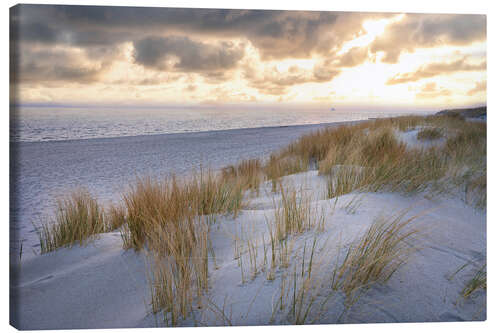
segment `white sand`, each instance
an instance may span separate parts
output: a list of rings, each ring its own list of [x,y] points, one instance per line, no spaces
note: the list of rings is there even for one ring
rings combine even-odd
[[[444,137],[430,140],[430,139],[419,140],[417,137],[419,132],[425,127],[419,126],[404,132],[400,131],[395,132],[397,138],[406,144],[408,148],[424,148],[439,147],[445,144],[446,138]]]
[[[315,271],[319,280],[328,281],[338,254],[345,253],[346,247],[363,233],[379,214],[391,215],[410,207],[409,217],[424,212],[414,223],[423,232],[414,242],[420,248],[401,269],[384,285],[375,285],[343,316],[343,295],[337,294],[330,298],[324,310],[316,321],[320,323],[353,322],[395,322],[485,320],[486,293],[482,291],[466,301],[459,294],[472,271],[484,262],[486,254],[486,213],[469,206],[458,198],[429,196],[424,193],[411,196],[389,193],[350,194],[342,196],[335,205],[335,200],[324,200],[325,180],[314,171],[285,177],[286,185],[300,187],[314,196],[313,206],[326,213],[326,228],[317,238]],[[14,323],[18,328],[29,329],[136,327],[163,326],[162,318],[150,315],[146,264],[144,253],[123,250],[119,232],[102,235],[86,247],[75,246],[23,261],[20,271],[19,285],[11,290],[18,303]],[[258,249],[258,266],[263,262],[262,234],[267,236],[266,220],[273,220],[273,200],[280,199],[270,191],[270,183],[262,185],[260,197],[252,198],[249,209],[244,211],[234,220],[229,217],[220,217],[211,230],[211,237],[216,256],[216,270],[213,261],[210,265],[210,287],[206,298],[225,312],[226,320],[215,310],[198,311],[180,325],[224,325],[229,319],[233,325],[256,325],[269,324],[274,301],[279,297],[281,277],[292,272],[293,268],[278,270],[274,281],[267,281],[265,272],[261,272],[251,281],[247,253],[242,256],[246,282],[242,284],[240,267],[234,257],[234,237],[255,239]],[[301,262],[304,245],[309,249],[313,242],[315,231],[309,231],[295,238],[293,261]],[[319,301],[324,300],[330,290],[327,284],[317,291]],[[277,313],[274,323],[288,323],[286,313]],[[471,261],[477,264],[467,266],[450,280],[453,273],[463,265]],[[351,201],[353,209],[344,208]]]

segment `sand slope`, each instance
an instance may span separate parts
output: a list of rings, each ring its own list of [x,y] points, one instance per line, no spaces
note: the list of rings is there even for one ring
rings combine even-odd
[[[482,290],[466,301],[459,294],[466,281],[486,258],[486,212],[469,206],[460,198],[431,196],[425,193],[409,196],[392,193],[370,193],[345,195],[336,200],[324,200],[325,180],[314,171],[285,177],[284,184],[295,187],[312,196],[315,209],[326,216],[325,230],[319,234],[312,230],[292,238],[294,251],[289,269],[277,269],[275,280],[269,281],[263,266],[264,258],[263,243],[267,243],[267,221],[273,220],[273,201],[278,205],[279,197],[271,192],[270,183],[264,183],[258,196],[250,193],[250,206],[236,218],[220,216],[210,230],[216,259],[210,263],[210,286],[208,294],[201,300],[203,310],[195,309],[193,316],[183,321],[180,325],[253,325],[289,323],[290,319],[286,310],[273,313],[282,283],[288,283],[295,262],[301,263],[304,247],[309,251],[316,237],[315,281],[318,287],[315,291],[317,302],[325,302],[324,309],[314,306],[310,319],[320,323],[352,322],[350,323],[479,320],[485,320],[486,293]],[[18,285],[12,288],[12,296],[16,302],[12,322],[17,328],[28,329],[140,327],[163,326],[162,318],[149,314],[149,289],[147,281],[147,260],[144,252],[123,251],[119,231],[102,235],[86,247],[75,246],[23,261],[19,273]],[[374,284],[351,309],[345,309],[341,293],[332,294],[328,286],[333,265],[349,244],[359,238],[378,215],[391,215],[408,208],[407,216],[421,214],[414,224],[422,232],[412,242],[418,249],[404,266],[384,285]],[[245,247],[249,240],[257,246],[258,273],[253,279]],[[243,244],[242,261],[244,280],[242,284],[242,272],[235,257],[235,240]],[[454,276],[454,272],[469,261],[467,266]]]

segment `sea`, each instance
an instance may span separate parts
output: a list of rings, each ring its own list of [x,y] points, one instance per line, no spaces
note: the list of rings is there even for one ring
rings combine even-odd
[[[42,223],[52,222],[57,200],[77,188],[85,188],[104,205],[121,200],[123,194],[136,179],[145,176],[159,178],[174,174],[182,176],[200,168],[216,170],[244,159],[255,158],[264,159],[272,152],[284,147],[301,136],[323,127],[345,122],[415,113],[410,111],[395,111],[331,110],[327,108],[263,108],[213,107],[107,107],[28,106],[11,109],[10,144],[10,224],[11,254],[24,260],[39,254],[40,250],[37,229]]]

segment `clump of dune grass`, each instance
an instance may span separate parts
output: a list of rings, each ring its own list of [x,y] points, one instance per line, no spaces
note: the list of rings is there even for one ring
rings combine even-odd
[[[443,178],[449,168],[485,168],[485,165],[478,165],[478,161],[485,160],[486,148],[486,128],[484,124],[472,123],[448,116],[433,116],[423,117],[412,116],[382,119],[350,126],[343,126],[323,129],[311,134],[302,137],[283,151],[290,156],[300,156],[307,160],[312,160],[318,165],[320,174],[328,175],[338,167],[357,166],[366,170],[362,180],[357,182],[356,186],[349,186],[346,191],[353,191],[362,187],[366,191],[386,189],[385,190],[409,192],[426,188],[435,181]],[[444,146],[433,150],[409,149],[393,135],[395,130],[402,131],[421,126],[439,129],[442,134],[447,133],[447,141]],[[415,185],[423,180],[420,186]],[[419,167],[415,167],[414,163],[418,163]]]
[[[244,185],[236,179],[232,181],[209,172],[196,174],[189,180],[181,183],[173,176],[162,181],[152,180],[151,178],[139,179],[135,185],[131,187],[130,191],[124,195],[124,200],[127,211],[126,222],[124,232],[125,247],[140,250],[146,241],[146,232],[157,225],[164,226],[168,225],[173,228],[177,227],[193,216],[200,215],[208,216],[213,220],[215,214],[237,214],[243,206],[243,197]]]
[[[471,295],[480,290],[486,290],[487,285],[486,264],[484,264],[465,285],[461,292],[461,296],[465,299],[469,298]]]
[[[365,159],[365,163],[372,166],[384,161],[389,160],[393,161],[398,159],[403,155],[406,150],[406,145],[398,140],[395,136],[393,128],[387,127],[383,127],[375,131],[370,131],[367,135],[366,140],[362,143],[361,154]]]
[[[311,203],[311,199],[307,196],[303,190],[298,191],[293,188],[287,188],[280,184],[280,188],[281,200],[280,204],[275,203],[275,210],[274,208],[276,237],[280,241],[284,239],[290,234],[298,234],[310,229],[316,225],[317,221],[315,217]]]
[[[271,180],[272,186],[272,191],[277,193],[279,179],[284,176],[296,173],[307,171],[309,166],[308,161],[303,158],[296,156],[289,156],[285,154],[281,153],[282,154],[272,154],[269,159],[267,163],[264,167],[264,171],[266,175],[268,180]]]
[[[435,140],[443,137],[443,135],[441,131],[437,128],[423,128],[418,132],[417,137],[418,140]]]
[[[486,196],[487,193],[486,188],[486,174],[484,173],[477,174],[471,179],[466,183],[466,202],[473,201],[478,208],[485,208],[487,199]]]
[[[392,275],[407,261],[414,248],[407,242],[419,231],[410,225],[417,217],[404,218],[406,211],[389,219],[381,217],[377,218],[375,221],[359,240],[350,245],[346,253],[343,257],[336,265],[332,275],[332,289],[342,291],[346,296],[346,303],[349,304],[353,303],[362,290],[367,288],[376,283],[383,283],[389,280]]]
[[[140,179],[123,198],[127,212],[122,235],[125,247],[139,250],[146,248],[151,258],[151,276],[150,281],[152,309],[154,313],[163,313],[165,322],[169,325],[177,325],[180,320],[184,319],[192,312],[191,305],[196,299],[201,304],[202,295],[208,287],[208,273],[209,253],[215,263],[208,230],[215,219],[215,214],[235,214],[241,209],[243,202],[243,193],[245,186],[236,179],[231,179],[208,172],[197,174],[182,182],[173,177],[158,181],[150,178]]]
[[[424,118],[419,116],[403,116],[401,117],[395,118],[391,118],[388,120],[381,120],[382,122],[386,122],[388,121],[395,125],[396,128],[400,131],[405,132],[409,130],[411,130],[422,124]]]
[[[336,197],[353,192],[353,191],[362,189],[365,184],[368,183],[367,178],[366,170],[355,166],[339,166],[332,173],[327,176],[326,187],[327,185],[326,195],[328,199]]]
[[[313,207],[311,203],[311,199],[302,188],[298,191],[294,188],[287,188],[280,183],[281,202],[274,202],[274,218],[266,224],[269,237],[269,245],[264,250],[266,254],[265,259],[266,264],[269,263],[269,267],[264,266],[267,270],[267,280],[274,280],[276,268],[289,268],[294,247],[295,240],[293,236],[302,234],[307,231],[322,232],[325,227],[325,212],[317,207]],[[270,252],[270,259],[267,259],[267,252]]]
[[[190,203],[191,207],[196,207],[198,215],[230,214],[237,215],[239,211],[243,208],[244,204],[243,200],[244,192],[247,188],[247,184],[239,177],[232,179],[227,179],[223,177],[219,177],[210,172],[201,172],[193,176],[191,180],[184,185],[187,190],[187,195],[184,199]]]
[[[226,167],[222,170],[222,178],[226,181],[230,181],[235,182],[236,180],[242,184],[246,189],[250,189],[258,193],[263,177],[263,173],[261,164],[260,160],[256,159],[251,159],[247,160],[244,160],[235,166],[233,165]]]
[[[323,130],[300,139],[289,147],[289,152],[308,154],[308,158],[323,157],[318,162],[319,174],[326,176],[326,197],[331,198],[356,191],[366,192],[389,191],[406,193],[410,194],[428,189],[440,193],[444,191],[465,190],[466,198],[473,197],[470,201],[475,203],[479,207],[486,207],[486,188],[485,184],[486,164],[486,128],[484,124],[467,122],[456,118],[444,116],[415,117],[411,116],[378,120],[352,126],[349,131],[342,127]],[[419,126],[438,129],[442,134],[446,133],[447,140],[443,146],[426,148],[409,148],[397,139],[393,131],[413,128]],[[318,148],[312,148],[317,143]]]
[[[485,155],[486,151],[486,128],[485,124],[477,123],[466,123],[467,125],[455,129],[455,135],[451,136],[446,142],[444,151],[445,153],[461,162],[469,162],[471,161],[466,159],[474,159],[480,155]]]
[[[82,245],[91,237],[97,234],[105,232],[109,230],[103,210],[96,200],[90,195],[88,191],[82,189],[71,193],[69,197],[58,200],[54,221],[43,224],[39,233],[40,245],[42,254],[55,250],[61,247],[71,246],[75,243]]]
[[[149,231],[150,249],[149,255],[151,260],[149,281],[151,293],[151,303],[153,313],[162,313],[166,325],[176,326],[181,319],[186,319],[192,311],[192,304],[196,301],[201,305],[203,293],[208,289],[208,268],[210,248],[208,236],[209,228],[208,220],[198,217],[180,224],[175,232],[167,227],[157,226]]]
[[[116,230],[126,223],[126,208],[122,205],[115,205],[111,204],[107,209],[105,214],[107,222],[107,227],[108,231],[111,231]]]
[[[289,145],[284,151],[289,155],[299,156],[305,160],[317,163],[325,158],[330,149],[335,146],[337,149],[342,150],[346,147],[351,145],[353,140],[357,140],[357,135],[369,126],[367,122],[355,125],[349,126],[344,125],[339,127],[327,128],[319,130],[310,134],[304,135],[295,142]]]

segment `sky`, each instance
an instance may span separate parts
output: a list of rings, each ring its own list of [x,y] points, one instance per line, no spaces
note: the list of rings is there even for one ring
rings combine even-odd
[[[251,104],[317,104],[344,107],[444,108],[486,104],[486,15],[450,14],[369,13],[356,12],[252,10],[31,5],[12,7],[10,14],[11,103],[117,104],[146,105],[183,104],[190,105]]]

